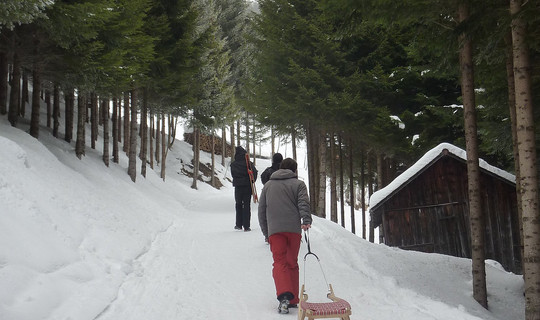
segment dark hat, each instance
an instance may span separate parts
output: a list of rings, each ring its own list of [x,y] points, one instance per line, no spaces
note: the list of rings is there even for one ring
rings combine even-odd
[[[282,162],[283,161],[283,157],[282,154],[278,153],[275,153],[272,158],[272,163],[274,163],[278,164]]]

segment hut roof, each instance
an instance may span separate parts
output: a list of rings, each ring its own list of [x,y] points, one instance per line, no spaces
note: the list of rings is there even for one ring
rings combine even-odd
[[[444,156],[449,155],[466,162],[466,151],[449,143],[442,143],[429,151],[413,165],[405,171],[385,187],[372,194],[369,204],[370,210],[374,210],[377,206],[386,200],[390,196],[398,191],[410,181],[429,167],[439,159]],[[515,175],[490,165],[482,159],[479,159],[479,163],[481,170],[486,171],[494,176],[498,177],[509,182],[515,184]],[[447,149],[447,153],[443,151]]]

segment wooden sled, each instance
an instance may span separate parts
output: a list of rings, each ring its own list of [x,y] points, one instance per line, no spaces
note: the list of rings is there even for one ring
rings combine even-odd
[[[298,317],[298,320],[303,320],[307,317],[309,320],[326,318],[337,318],[343,320],[350,320],[351,310],[350,304],[346,301],[335,296],[332,285],[328,283],[318,256],[311,251],[309,235],[309,228],[304,234],[308,250],[308,251],[304,257],[304,283],[301,288]],[[306,259],[309,255],[313,255],[317,260],[329,291],[327,297],[333,302],[321,303],[314,303],[308,302],[308,296],[305,292],[305,279]]]
[[[303,320],[307,317],[309,320],[326,318],[337,318],[343,320],[350,320],[351,310],[350,304],[346,301],[335,296],[331,283],[329,286],[329,292],[327,295],[332,302],[324,303],[312,303],[308,302],[308,296],[305,292],[305,285],[302,285],[300,295],[300,299],[298,316],[298,320]]]

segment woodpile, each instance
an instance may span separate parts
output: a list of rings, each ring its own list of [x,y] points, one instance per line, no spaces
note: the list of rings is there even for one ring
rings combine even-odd
[[[207,152],[212,152],[212,136],[201,133],[200,136],[200,150]],[[217,155],[223,155],[222,145],[222,141],[221,137],[214,136],[214,153]],[[185,141],[193,146],[193,133],[192,132],[188,133],[184,133],[184,141]],[[226,145],[226,152],[225,156],[230,158],[231,154],[231,146],[228,142]]]

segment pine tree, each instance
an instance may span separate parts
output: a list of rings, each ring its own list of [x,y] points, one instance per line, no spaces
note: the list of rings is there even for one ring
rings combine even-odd
[[[0,32],[3,32],[2,28],[13,29],[17,25],[30,23],[36,19],[45,16],[44,10],[55,2],[43,0],[3,0],[2,6],[0,6]]]
[[[241,113],[241,109],[249,108],[250,104],[250,85],[253,81],[253,63],[252,59],[255,48],[250,40],[253,36],[252,24],[253,14],[247,0],[225,0],[219,2],[220,11],[219,9],[218,22],[224,39],[225,39],[223,51],[228,52],[229,57],[228,62],[230,74],[227,78],[227,84],[232,90],[230,99],[228,99],[226,109],[224,113],[224,121],[228,123],[237,120]]]
[[[202,84],[197,87],[193,110],[192,124],[194,128],[194,134],[200,135],[200,132],[208,132],[213,136],[215,127],[226,123],[233,95],[233,87],[230,79],[231,75],[230,70],[230,58],[225,39],[218,21],[218,8],[213,0],[202,0],[197,4],[199,5],[198,30],[198,42],[201,46],[201,54],[199,58],[199,67],[198,71],[195,75],[195,82]],[[199,148],[194,148],[194,168],[198,169],[197,159],[199,159]],[[194,172],[192,188],[196,188],[198,173],[196,169]]]
[[[471,235],[472,272],[473,276],[473,296],[483,307],[488,308],[485,266],[485,224],[484,213],[482,209],[479,160],[477,131],[476,110],[474,87],[473,55],[472,48],[473,44],[470,34],[464,32],[459,35],[461,45],[460,50],[461,87],[464,107],[467,160],[467,172],[469,204],[469,215]],[[467,23],[470,18],[470,9],[469,5],[465,3],[460,3],[458,10],[458,21],[462,24]]]
[[[515,79],[515,97],[518,152],[519,156],[520,184],[522,199],[523,241],[524,246],[523,266],[525,286],[525,319],[530,320],[540,320],[540,260],[539,256],[540,242],[539,198],[538,191],[538,176],[532,93],[531,84],[529,49],[525,40],[527,33],[526,22],[520,14],[523,9],[521,0],[511,0],[510,5],[510,12],[512,16],[512,30],[513,60]]]
[[[328,102],[334,91],[340,91],[341,84],[336,62],[341,59],[336,42],[325,32],[327,27],[322,18],[322,13],[317,6],[317,1],[260,1],[261,14],[257,16],[255,25],[257,32],[254,40],[258,50],[255,59],[258,68],[255,74],[255,96],[254,110],[261,122],[268,125],[277,125],[277,129],[287,132],[298,123],[298,119],[310,120],[311,132],[306,135],[308,139],[326,136],[328,122],[334,117]],[[314,179],[310,179],[310,191],[319,190],[316,194],[311,193],[312,202],[316,199],[314,210],[321,216],[325,215],[324,197],[326,184],[320,183],[316,184],[315,180],[326,181],[325,169],[324,167]],[[313,158],[310,162],[310,170],[315,170]],[[304,128],[307,129],[307,122],[303,122]],[[324,152],[327,144],[323,144]],[[308,145],[315,145],[309,141]]]

